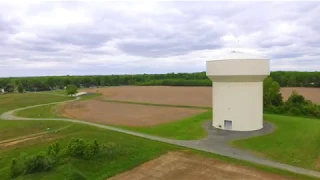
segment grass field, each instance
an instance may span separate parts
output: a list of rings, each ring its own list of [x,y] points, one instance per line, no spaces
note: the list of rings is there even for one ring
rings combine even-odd
[[[112,157],[108,156],[104,156],[91,160],[69,159],[52,170],[53,171],[23,176],[17,179],[52,179],[63,179],[66,172],[71,168],[81,172],[89,179],[104,179],[124,171],[159,156],[167,151],[186,149],[133,136],[79,124],[74,124],[66,122],[52,121],[0,121],[0,141],[31,134],[48,132],[48,135],[39,139],[33,139],[4,148],[0,148],[0,177],[7,180],[10,162],[13,157],[21,158],[35,154],[45,149],[47,145],[58,140],[64,147],[72,137],[76,137],[86,139],[95,139],[103,143],[112,142],[120,145],[124,153],[119,156]],[[211,111],[206,112],[183,120],[165,124],[148,129],[135,129],[136,131],[179,139],[197,138],[204,137],[205,133],[201,126],[204,121],[211,118]],[[57,96],[46,94],[41,94],[31,93],[29,94],[15,94],[0,96],[2,105],[1,113],[17,108],[31,105],[61,101],[70,99],[69,97]],[[280,170],[233,159],[199,151],[191,150],[190,151],[209,157],[232,163],[233,164],[242,165],[266,171],[291,177],[299,177],[299,179],[315,179],[309,177],[303,176]],[[31,111],[35,114],[43,113],[45,111],[50,113],[41,115],[49,117],[52,106],[48,106],[43,109],[35,108]],[[62,127],[69,127],[55,133],[51,133]],[[86,97],[89,98],[96,97],[96,95]]]
[[[59,140],[60,145],[63,147],[74,137],[91,140],[96,139],[101,143],[107,143],[112,142],[118,144],[121,148],[122,154],[117,156],[103,155],[97,157],[91,160],[81,160],[74,158],[67,158],[60,164],[51,171],[21,176],[16,179],[33,179],[64,179],[65,173],[71,169],[82,172],[88,179],[104,179],[125,171],[154,158],[159,156],[164,153],[169,151],[187,149],[124,134],[79,124],[74,124],[66,122],[52,121],[1,121],[0,122],[0,141],[3,142],[6,140],[37,133],[47,133],[47,135],[36,139],[30,139],[19,143],[6,146],[0,148],[0,175],[1,179],[8,179],[9,173],[9,165],[13,157],[14,158],[22,159],[45,150],[49,144]],[[17,108],[31,105],[61,101],[71,99],[67,97],[31,93],[29,94],[13,94],[1,96],[1,104],[7,107],[2,107],[1,113]],[[301,179],[315,179],[295,174],[289,172],[267,167],[216,155],[193,150],[188,150],[194,153],[202,154],[202,155],[238,165],[242,165],[274,173],[285,175],[291,177],[301,177]],[[195,123],[199,123],[202,116],[203,120],[209,116],[209,111],[197,117],[192,117],[189,121],[190,126]],[[56,132],[54,131],[63,127],[67,128]],[[37,110],[44,111],[42,108]],[[186,123],[181,121],[180,123]]]
[[[269,114],[265,114],[264,119],[276,126],[276,130],[274,133],[258,137],[254,137],[249,139],[243,140],[239,140],[232,143],[233,145],[256,152],[260,155],[262,155],[272,159],[276,161],[282,162],[306,168],[320,170],[320,127],[320,121],[317,119],[312,119],[295,117],[276,115]]]
[[[53,104],[49,105],[47,105],[31,108],[30,108],[23,110],[17,112],[16,115],[20,117],[37,118],[60,118],[64,117],[59,113],[59,105]],[[80,102],[82,100],[86,100],[95,98],[100,96],[102,94],[93,93],[93,94],[82,95]],[[59,90],[55,90],[59,92],[58,93],[54,91],[52,92],[54,93],[48,92],[45,93],[56,95],[54,94],[58,94],[64,92],[64,91]],[[71,99],[70,97],[65,97],[67,98],[63,98],[60,101]],[[42,94],[42,95],[46,96],[43,94]]]
[[[0,164],[0,176],[3,179],[8,179],[9,173],[9,165],[12,158],[22,159],[26,157],[39,153],[41,151],[45,150],[48,145],[58,140],[61,146],[65,147],[71,138],[75,137],[89,140],[96,139],[101,143],[117,143],[121,148],[121,155],[119,154],[114,156],[108,155],[102,155],[90,160],[82,160],[74,158],[67,158],[60,164],[51,171],[21,176],[16,179],[28,180],[39,179],[53,180],[58,179],[64,179],[65,174],[71,169],[82,172],[87,179],[105,179],[119,173],[123,172],[169,151],[180,150],[188,150],[184,148],[145,139],[106,130],[79,124],[74,124],[70,127],[48,136],[52,139],[37,139],[29,141],[9,147],[0,149],[0,155],[1,159]],[[194,150],[189,150],[187,151],[194,153],[210,158],[216,159],[236,165],[245,166],[261,170],[268,172],[296,178],[310,180],[316,178],[313,178],[284,171],[264,166],[254,164],[221,156]],[[70,123],[53,121],[33,121],[27,122],[25,121],[15,122],[16,123],[30,130],[35,128],[34,132],[39,130],[43,130],[47,127],[64,127],[70,125]],[[1,125],[7,124],[6,127],[7,131],[16,132],[17,128],[12,125],[14,122],[6,121],[0,121]],[[43,125],[34,127],[38,123]]]
[[[89,179],[104,179],[111,176],[128,169],[135,167],[135,166],[160,155],[168,151],[177,149],[179,148],[170,145],[123,134],[96,128],[78,124],[76,124],[69,128],[58,132],[50,136],[52,138],[59,138],[59,141],[62,147],[65,147],[70,140],[74,137],[90,140],[96,139],[101,143],[110,143],[112,142],[118,144],[121,148],[121,154],[114,156],[100,156],[95,159],[89,160],[80,160],[75,158],[71,158],[67,160],[52,171],[43,173],[39,173],[31,175],[23,176],[23,179],[39,179],[44,178],[49,180],[64,179],[64,175],[66,172],[66,167],[72,167],[80,171]],[[29,156],[37,153],[42,150],[46,149],[47,145],[57,140],[58,139],[46,141],[46,139],[38,139],[23,143],[22,145],[11,147],[5,149],[1,148],[0,153],[1,160],[0,163],[0,176],[3,179],[8,179],[9,165],[12,158],[23,156]],[[46,122],[46,126],[65,126],[69,123],[49,121],[50,122]],[[23,124],[26,122],[21,122],[25,127],[30,127],[31,123],[29,125]],[[14,131],[17,129],[13,128],[9,131]],[[8,122],[1,122],[2,125]]]
[[[176,121],[163,124],[149,127],[134,127],[118,126],[129,130],[130,130],[144,133],[159,136],[173,139],[186,140],[190,140],[201,139],[207,136],[207,132],[202,128],[202,125],[206,120],[210,120],[212,117],[212,112],[213,111],[209,110],[205,112],[197,115],[196,115],[183,119]]]
[[[66,144],[72,136],[87,139],[97,139],[103,142],[114,142],[121,145],[129,154],[123,158],[115,159],[110,162],[109,157],[84,163],[90,165],[89,170],[81,165],[83,160],[72,159],[69,163],[63,164],[50,172],[27,176],[22,179],[37,179],[45,176],[49,179],[61,179],[66,168],[74,168],[79,170],[84,173],[87,177],[102,179],[124,171],[171,150],[182,149],[178,147],[152,141],[83,125],[78,124],[54,134],[50,133],[51,140],[47,141],[46,139],[26,141],[21,144],[6,148],[0,148],[0,177],[6,177],[8,172],[8,167],[9,163],[13,157],[21,155],[22,149],[30,156],[40,150],[44,150],[48,143],[60,138],[62,144]],[[274,133],[268,135],[232,142],[232,145],[246,149],[251,150],[259,155],[281,162],[311,169],[319,170],[320,164],[318,160],[320,149],[320,121],[313,119],[301,118],[277,115],[265,114],[264,119],[274,124],[277,128]],[[154,135],[177,139],[197,139],[205,137],[206,133],[201,126],[204,121],[212,118],[212,113],[209,109],[207,112],[177,121],[146,128],[121,127],[123,128]],[[36,133],[45,132],[70,125],[70,123],[53,121],[0,121],[0,141],[17,137]],[[57,96],[46,94],[29,93],[31,94],[13,94],[0,96],[0,113],[21,107],[38,104],[62,101],[72,99],[66,96]],[[18,114],[33,117],[50,117],[58,117],[58,114],[54,115],[52,109],[56,107],[51,105],[22,111]],[[291,173],[249,163],[206,153],[198,152],[198,153],[239,164],[291,176]],[[94,98],[100,95],[97,94],[87,95],[83,100]],[[158,104],[148,104],[144,103],[144,105],[158,106]],[[114,162],[122,162],[118,165],[114,167]],[[141,155],[141,153],[146,151],[152,152]],[[308,177],[301,176],[301,179],[308,179]],[[105,169],[99,169],[102,165]]]
[[[0,114],[1,114],[7,111],[21,107],[31,106],[32,105],[49,103],[53,102],[57,102],[74,99],[74,98],[69,97],[65,96],[57,96],[45,94],[35,93],[25,93],[23,94],[12,94],[0,95]]]
[[[318,163],[318,158],[320,150],[320,129],[318,128],[320,125],[320,121],[315,119],[302,118],[287,116],[265,114],[263,119],[275,125],[277,128],[275,132],[271,134],[263,136],[233,142],[232,145],[246,149],[251,150],[257,154],[280,162],[311,169],[320,170],[320,159]],[[117,126],[122,128],[144,133],[168,138],[184,140],[199,139],[204,138],[207,134],[205,130],[201,126],[206,120],[210,120],[212,117],[212,111],[209,111],[180,120],[159,125],[148,127],[135,127]],[[147,103],[143,103],[144,105],[148,105]]]
[[[234,146],[250,150],[257,154],[280,162],[311,169],[320,170],[320,159],[319,161],[320,143],[320,121],[315,119],[302,118],[287,116],[265,114],[264,119],[278,127],[274,133],[263,136],[232,142]],[[209,111],[180,120],[149,127],[135,127],[117,126],[122,128],[144,133],[168,138],[184,140],[199,139],[204,138],[207,134],[205,130],[200,126],[207,120],[212,119],[212,111]],[[33,114],[40,111],[48,117],[52,115],[49,110],[42,109],[40,107],[28,112],[34,112]],[[145,105],[158,106],[158,104],[141,103]]]
[[[54,104],[50,104],[52,105],[46,105],[33,108],[31,108],[23,110],[17,112],[16,115],[20,117],[38,118],[59,118],[63,117],[63,116],[59,114],[59,109],[58,105]]]

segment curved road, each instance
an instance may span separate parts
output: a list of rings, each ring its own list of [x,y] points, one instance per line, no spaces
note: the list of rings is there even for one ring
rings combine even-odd
[[[15,113],[21,110],[47,105],[57,104],[79,100],[81,98],[77,98],[77,99],[59,102],[36,105],[20,108],[3,113],[0,117],[0,119],[5,120],[52,120],[65,121],[84,124],[110,130],[132,135],[153,140],[172,144],[186,147],[212,153],[237,159],[247,161],[272,167],[297,173],[315,177],[320,178],[320,172],[297,167],[268,160],[254,155],[247,151],[241,150],[230,146],[226,143],[231,140],[240,139],[254,136],[261,135],[272,132],[273,128],[270,124],[265,124],[263,129],[261,130],[250,132],[229,132],[212,128],[209,122],[205,122],[204,127],[208,132],[208,137],[202,140],[175,140],[144,134],[106,125],[83,121],[75,119],[61,118],[29,118],[19,117],[15,116]]]

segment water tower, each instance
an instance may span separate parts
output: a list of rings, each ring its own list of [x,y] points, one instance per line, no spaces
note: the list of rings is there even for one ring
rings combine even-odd
[[[269,60],[267,59],[233,51],[223,57],[207,61],[206,66],[206,75],[213,81],[212,85],[213,111],[213,118],[212,125],[216,128],[227,130],[240,131],[251,131],[261,129],[263,126],[263,81],[270,73],[270,67]]]

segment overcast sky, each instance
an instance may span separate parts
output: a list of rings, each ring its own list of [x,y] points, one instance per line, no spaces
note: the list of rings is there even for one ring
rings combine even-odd
[[[288,70],[311,71],[320,70],[320,2],[247,2],[179,1],[171,2],[167,1],[157,2],[151,0],[143,2],[83,2],[36,2],[22,3],[25,1],[15,2],[0,2],[0,77],[15,76],[72,75],[101,74],[126,74],[149,73],[188,72],[205,71],[205,62],[231,50],[235,50],[268,57],[271,61],[271,70]]]

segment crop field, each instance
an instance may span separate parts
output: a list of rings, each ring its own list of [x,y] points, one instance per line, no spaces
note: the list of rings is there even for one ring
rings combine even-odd
[[[291,94],[293,90],[296,90],[299,94],[303,95],[306,99],[310,100],[315,103],[320,104],[320,88],[310,88],[300,87],[298,88],[281,88],[281,92],[283,96],[284,100],[286,100]]]
[[[196,155],[190,153],[180,152],[170,152],[160,157],[143,164],[134,169],[110,178],[110,180],[128,180],[137,179],[141,180],[158,179],[179,180],[183,180],[187,179],[194,180],[198,179],[205,180],[228,180],[232,179],[237,180],[237,179],[254,180],[268,180],[272,179],[281,180],[288,180],[293,178],[285,177],[273,174],[260,171],[253,171],[245,167],[237,166],[226,163],[212,159],[207,158]]]
[[[97,100],[90,100],[86,101],[78,101],[65,104],[61,109],[61,113],[67,117],[83,120],[102,123],[107,124],[117,125],[136,126],[150,126],[173,121],[181,119],[200,113],[204,112],[204,110],[198,109],[185,108],[169,107],[161,107],[140,105],[120,103],[110,102],[105,102]]]
[[[182,105],[212,107],[212,87],[180,87],[158,86],[123,86],[121,87],[99,88],[87,89],[83,89],[83,91],[90,92],[97,92],[102,93],[104,98],[110,100],[141,102],[160,104]],[[302,88],[298,87],[296,88],[281,88],[281,92],[285,100],[290,96],[293,90],[296,90],[299,94],[303,95],[306,99],[310,100],[316,103],[320,103],[320,88]]]

